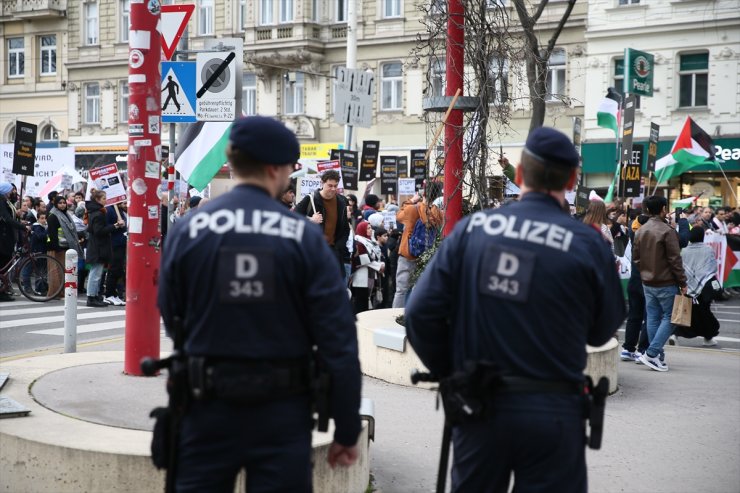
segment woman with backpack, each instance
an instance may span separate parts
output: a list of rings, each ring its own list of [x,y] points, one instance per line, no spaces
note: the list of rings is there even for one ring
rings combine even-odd
[[[422,196],[416,195],[410,200],[404,202],[396,217],[396,222],[403,225],[403,233],[399,245],[399,253],[396,274],[396,288],[392,308],[403,308],[410,285],[410,278],[416,266],[416,260],[423,251],[422,246],[428,246],[425,241],[414,241],[416,246],[413,250],[410,245],[412,239],[419,239],[419,233],[428,238],[427,231],[438,231],[443,222],[443,215],[439,208],[433,205],[434,200],[441,194],[440,184],[436,182],[428,182]],[[413,234],[416,229],[417,235]]]
[[[107,224],[105,207],[106,199],[106,192],[94,189],[91,193],[91,200],[86,202],[86,208],[88,215],[88,231],[87,262],[91,265],[87,285],[87,306],[96,307],[108,307],[99,294],[104,265],[112,260],[112,251],[111,234],[124,226],[124,222],[120,220],[111,225]]]

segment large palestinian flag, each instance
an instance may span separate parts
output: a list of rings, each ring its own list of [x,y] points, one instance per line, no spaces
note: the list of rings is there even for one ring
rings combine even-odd
[[[181,138],[176,150],[175,167],[189,184],[199,191],[203,190],[227,161],[226,152],[232,122],[197,122],[188,127]]]
[[[715,156],[715,148],[710,136],[695,123],[691,118],[687,117],[682,129],[673,145],[670,154],[658,160],[655,166],[655,175],[658,183],[663,183],[697,166],[716,163]]]

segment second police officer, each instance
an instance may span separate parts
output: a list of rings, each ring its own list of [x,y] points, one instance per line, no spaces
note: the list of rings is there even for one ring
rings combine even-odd
[[[176,317],[183,319],[184,347],[188,360],[191,401],[183,418],[177,456],[176,492],[232,492],[237,473],[243,466],[247,472],[247,492],[283,491],[308,492],[312,487],[311,454],[311,404],[307,389],[312,346],[330,375],[333,385],[329,407],[336,426],[328,457],[330,465],[351,465],[357,458],[361,377],[354,319],[335,260],[318,227],[285,209],[276,199],[289,185],[289,176],[300,155],[299,143],[292,131],[271,118],[251,116],[233,122],[227,155],[237,186],[176,223],[170,231],[163,257],[159,293],[159,306],[170,336]]]
[[[502,208],[477,212],[461,221],[444,241],[412,291],[405,315],[410,343],[428,369],[441,379],[471,367],[471,362],[485,362],[487,370],[497,375],[496,386],[486,387],[490,392],[480,397],[485,411],[476,419],[452,427],[454,454],[451,489],[456,492],[506,491],[513,471],[516,492],[585,492],[587,487],[582,393],[587,344],[599,347],[610,339],[625,317],[624,303],[614,259],[608,246],[594,228],[576,221],[562,210],[565,190],[571,189],[576,182],[579,157],[574,147],[564,134],[551,128],[537,128],[529,134],[515,178],[521,189],[521,201]]]

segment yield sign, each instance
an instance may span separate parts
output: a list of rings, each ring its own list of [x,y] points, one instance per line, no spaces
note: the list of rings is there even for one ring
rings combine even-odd
[[[161,41],[162,49],[167,60],[170,60],[193,12],[195,7],[193,4],[183,4],[179,5],[161,5]]]

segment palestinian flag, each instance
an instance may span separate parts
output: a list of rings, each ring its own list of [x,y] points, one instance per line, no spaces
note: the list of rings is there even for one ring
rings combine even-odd
[[[655,166],[655,175],[658,183],[663,183],[697,166],[716,163],[715,156],[715,148],[710,136],[697,125],[691,118],[687,117],[683,127],[672,147],[670,154],[658,160]]]
[[[227,161],[226,152],[232,122],[196,122],[187,129],[181,138],[176,150],[175,161],[175,168],[190,185],[199,191],[203,190]]]
[[[726,235],[726,241],[727,245],[725,250],[724,263],[721,267],[721,271],[723,275],[722,284],[724,288],[740,287],[740,235]]]
[[[610,87],[605,98],[600,103],[597,112],[597,124],[601,127],[613,130],[616,137],[619,133],[619,126],[620,122],[619,113],[619,104],[621,100],[621,96],[612,88]]]

